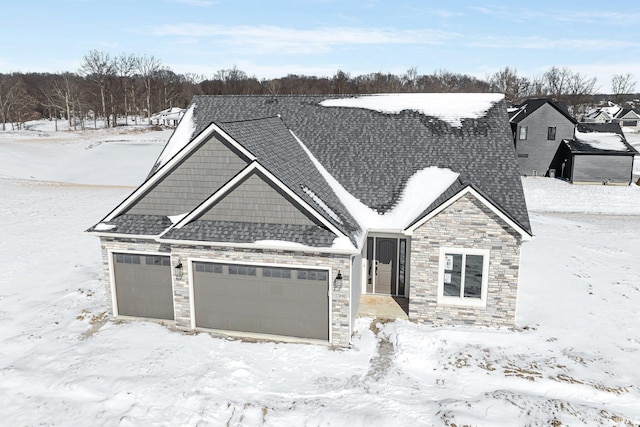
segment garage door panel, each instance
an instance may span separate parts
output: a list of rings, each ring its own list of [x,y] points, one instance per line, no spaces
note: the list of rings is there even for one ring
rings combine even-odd
[[[164,261],[164,264],[147,264],[146,255],[128,254],[114,254],[113,258],[115,289],[116,293],[115,297],[119,315],[137,317],[170,320],[174,320],[173,297],[171,275],[171,268],[168,261],[170,257],[152,257]]]
[[[207,272],[199,265],[194,270],[194,302],[196,326],[206,328],[290,336],[328,340],[329,303],[328,298],[328,280],[298,280],[294,269],[277,268],[290,277],[264,277],[261,267],[254,267],[256,275],[228,274],[228,265],[222,265],[222,273]],[[240,271],[237,265],[233,271]],[[324,273],[325,278],[329,275]]]

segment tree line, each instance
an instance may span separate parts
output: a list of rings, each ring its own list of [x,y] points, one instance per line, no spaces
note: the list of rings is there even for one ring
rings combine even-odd
[[[67,120],[70,130],[90,126],[97,127],[98,118],[107,127],[130,123],[149,122],[153,113],[172,107],[186,107],[194,95],[360,94],[416,92],[489,92],[504,93],[508,102],[517,103],[525,98],[544,97],[564,102],[573,114],[578,116],[605,96],[595,94],[599,89],[597,79],[567,68],[551,67],[541,75],[530,78],[518,75],[517,69],[508,66],[481,79],[473,76],[441,70],[422,75],[413,66],[401,75],[379,72],[353,76],[339,69],[333,76],[323,77],[289,74],[280,78],[260,79],[249,75],[236,67],[218,70],[211,78],[193,73],[177,74],[153,56],[126,54],[114,56],[93,49],[83,57],[80,68],[75,72],[47,73],[20,73],[0,74],[0,120],[4,131],[8,124],[13,128],[20,128],[25,121],[36,119]],[[611,80],[612,96],[615,102],[622,103],[631,99],[636,85],[633,74],[615,74]]]

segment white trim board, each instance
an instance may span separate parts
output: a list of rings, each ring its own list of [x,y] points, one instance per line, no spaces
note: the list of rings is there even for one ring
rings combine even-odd
[[[196,246],[228,247],[242,249],[261,249],[279,251],[299,252],[308,253],[325,253],[343,255],[352,255],[361,252],[357,249],[348,249],[330,248],[306,246],[302,245],[299,246],[294,244],[288,245],[284,244],[280,245],[253,243],[216,242],[212,241],[174,240],[163,238],[156,238],[155,242],[162,243],[182,245],[191,247]]]

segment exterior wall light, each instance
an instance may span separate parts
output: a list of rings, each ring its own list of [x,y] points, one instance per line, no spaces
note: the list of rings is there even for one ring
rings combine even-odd
[[[342,285],[342,277],[341,270],[338,270],[337,276],[335,278],[334,283],[334,287],[337,289],[341,289]]]
[[[183,274],[183,266],[179,259],[178,262],[175,266],[174,269],[174,274],[176,279],[179,280],[182,278]]]

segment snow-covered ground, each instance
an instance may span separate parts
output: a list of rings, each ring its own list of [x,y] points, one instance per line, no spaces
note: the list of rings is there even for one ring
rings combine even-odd
[[[240,341],[206,334],[187,334],[155,323],[106,321],[98,240],[81,232],[96,222],[132,190],[123,186],[139,185],[159,154],[170,131],[123,133],[118,131],[51,132],[48,124],[37,124],[28,133],[0,132],[0,261],[0,399],[3,408],[0,425],[121,426],[159,425],[178,426],[315,426],[480,425],[484,426],[553,425],[638,425],[640,421],[640,277],[640,187],[573,186],[551,179],[523,179],[536,238],[523,247],[517,328],[432,327],[403,321],[379,324],[360,318],[352,349],[338,350],[311,345]]]

